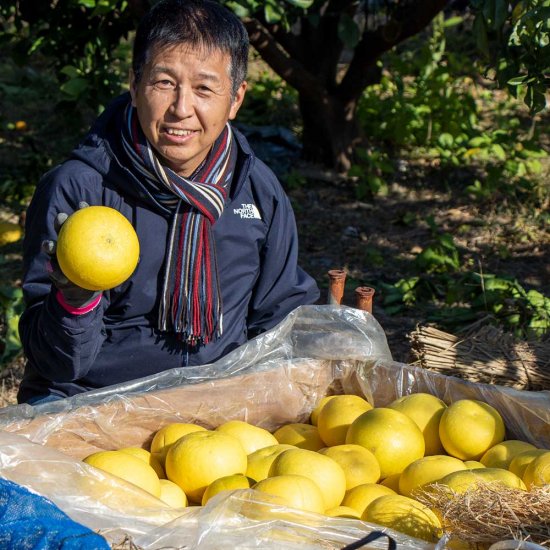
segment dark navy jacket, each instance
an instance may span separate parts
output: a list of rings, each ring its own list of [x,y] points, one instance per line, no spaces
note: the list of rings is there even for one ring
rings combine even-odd
[[[198,349],[189,349],[171,333],[161,333],[156,328],[159,290],[162,279],[169,215],[147,192],[141,184],[119,161],[121,111],[130,97],[126,94],[113,102],[100,117],[86,138],[66,162],[47,173],[39,183],[27,212],[24,246],[24,272],[23,287],[26,305],[19,327],[27,363],[18,398],[21,403],[36,395],[51,394],[65,396],[146,376],[175,367],[206,364],[215,361],[253,336],[274,326],[299,305],[314,303],[320,295],[315,281],[297,266],[298,246],[294,215],[289,201],[276,177],[266,165],[254,156],[245,138],[235,131],[239,150],[236,172],[224,213],[213,227],[223,304],[223,334],[221,338]],[[58,304],[45,268],[47,257],[40,250],[42,240],[56,238],[53,221],[58,212],[71,213],[77,209],[79,201],[112,207],[124,214],[133,224],[140,240],[140,259],[134,274],[122,285],[104,293],[100,305],[92,312],[79,316],[69,314]]]

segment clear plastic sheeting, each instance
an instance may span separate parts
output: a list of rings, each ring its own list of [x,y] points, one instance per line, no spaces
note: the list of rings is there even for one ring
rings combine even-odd
[[[273,431],[287,422],[306,422],[317,401],[325,395],[347,393],[365,396],[374,406],[384,406],[402,395],[423,391],[435,394],[448,403],[464,397],[485,400],[501,412],[508,427],[508,437],[527,440],[541,447],[550,447],[550,392],[522,392],[507,388],[475,384],[392,361],[383,330],[373,316],[366,312],[342,306],[303,306],[287,317],[282,323],[210,365],[178,369],[59,401],[36,406],[21,405],[0,409],[0,475],[49,498],[71,518],[103,534],[112,543],[121,541],[128,534],[137,546],[148,549],[173,548],[338,549],[360,539],[380,527],[356,520],[305,513],[280,507],[250,490],[220,493],[203,507],[173,508],[132,485],[89,466],[80,459],[98,450],[135,446],[147,448],[157,429],[173,422],[194,422],[210,429],[230,419],[241,419]],[[435,546],[388,530],[402,549],[434,548]],[[374,548],[387,548],[387,541],[382,538],[368,545]]]

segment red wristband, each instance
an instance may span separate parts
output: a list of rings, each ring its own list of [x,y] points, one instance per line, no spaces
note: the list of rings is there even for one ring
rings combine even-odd
[[[65,300],[62,292],[58,290],[56,294],[56,298],[59,304],[69,313],[75,315],[82,315],[87,313],[95,309],[99,304],[102,298],[102,294],[100,294],[88,305],[81,308],[76,308],[68,304]]]

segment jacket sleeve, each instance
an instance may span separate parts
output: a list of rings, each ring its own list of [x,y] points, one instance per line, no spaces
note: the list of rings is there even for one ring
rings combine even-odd
[[[259,277],[254,288],[248,314],[248,336],[252,337],[273,327],[284,319],[289,313],[300,305],[313,304],[318,300],[320,293],[315,280],[298,266],[298,234],[293,210],[290,201],[277,180],[276,185],[276,194],[273,199],[273,210],[269,222],[266,240],[261,252]]]
[[[100,203],[86,184],[86,179],[80,172],[77,183],[59,167],[45,175],[38,185],[27,211],[23,255],[23,279],[22,284],[25,303],[25,309],[19,321],[19,331],[25,355],[41,376],[53,381],[65,382],[79,379],[88,372],[104,340],[103,313],[107,304],[107,298],[103,296],[100,305],[90,312],[82,315],[71,315],[58,303],[46,270],[47,256],[41,249],[41,242],[46,239],[57,240],[57,235],[54,228],[54,217],[60,212],[73,213],[82,199],[91,205]]]

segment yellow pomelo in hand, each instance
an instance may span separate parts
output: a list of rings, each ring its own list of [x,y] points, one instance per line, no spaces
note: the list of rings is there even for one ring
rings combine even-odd
[[[224,423],[217,427],[216,431],[234,436],[240,441],[247,455],[259,449],[278,444],[277,439],[269,431],[240,420],[233,420]]]
[[[528,442],[517,440],[508,440],[499,443],[487,450],[480,459],[480,462],[489,468],[501,468],[508,469],[510,463],[515,456],[525,451],[536,449],[536,447]]]
[[[70,281],[83,288],[90,290],[107,290],[115,287],[127,280],[136,268],[139,257],[139,243],[137,235],[131,223],[117,210],[104,206],[91,206],[77,210],[71,214],[62,225],[59,232],[56,250],[57,259],[62,272]]]
[[[247,489],[254,485],[255,481],[242,474],[234,474],[222,477],[215,480],[209,484],[204,493],[202,499],[202,504],[203,506],[214,496],[223,491],[229,491],[241,489]]]
[[[172,423],[158,430],[153,437],[150,447],[151,454],[159,459],[161,465],[164,465],[167,452],[170,446],[182,437],[190,433],[201,431],[206,431],[206,429],[202,426],[190,423]]]
[[[346,443],[359,444],[372,452],[380,465],[382,479],[395,474],[401,473],[408,464],[424,456],[425,444],[423,435],[415,422],[402,412],[389,408],[380,407],[371,409],[358,417],[349,428],[346,439]]]
[[[247,456],[247,466],[246,475],[257,482],[262,480],[268,477],[271,466],[276,457],[284,451],[290,449],[296,448],[296,446],[284,444],[277,444],[267,447],[261,448]]]
[[[376,483],[367,483],[355,487],[351,490],[347,491],[342,502],[342,506],[350,507],[356,511],[361,517],[369,504],[377,498],[381,496],[392,494],[396,494],[396,492],[390,488]]]
[[[288,444],[300,448],[316,451],[326,446],[319,434],[318,428],[310,424],[302,423],[289,423],[278,428],[273,434],[280,444]]]
[[[523,480],[526,485],[529,489],[536,486],[550,485],[550,451],[548,451],[538,456],[532,461],[529,464],[525,469]]]
[[[153,468],[144,461],[130,454],[118,451],[101,451],[91,454],[82,460],[88,464],[118,477],[143,489],[158,498],[161,492],[159,479]]]
[[[462,460],[479,460],[487,450],[504,440],[505,430],[503,419],[497,410],[485,402],[469,399],[461,399],[448,406],[443,413],[439,426],[440,439],[447,453]]]
[[[190,501],[200,503],[204,492],[209,484],[221,477],[238,473],[245,474],[247,466],[247,459],[246,454],[239,440],[232,436],[218,432],[205,430],[187,434],[170,446],[166,458],[165,469],[168,479],[179,485],[184,491]]]
[[[332,517],[336,517],[354,519],[361,519],[360,514],[354,509],[350,507],[344,506],[338,506],[325,511],[325,515]]]
[[[178,485],[171,481],[166,479],[161,479],[160,482],[160,499],[167,504],[172,507],[177,508],[186,507],[188,503],[187,497],[182,489]]]
[[[340,505],[345,494],[346,488],[346,478],[342,467],[334,460],[317,452],[304,449],[291,449],[285,451],[277,456],[273,462],[270,471],[270,476],[293,475],[299,475],[310,478],[320,488],[324,501],[324,506],[323,511]]]
[[[546,449],[534,449],[525,451],[515,456],[510,463],[508,469],[519,477],[523,479],[524,474],[527,467],[534,459],[549,451]]]
[[[151,466],[155,471],[160,480],[165,478],[165,473],[159,459],[155,456],[145,449],[138,447],[127,447],[125,448],[118,449],[118,451],[127,453],[132,455],[142,460]]]
[[[356,418],[365,412],[373,408],[371,404],[363,398],[356,395],[337,395],[323,406],[318,415],[317,422],[317,427],[321,438],[327,446],[332,446],[344,444],[346,440],[346,435],[349,427]]]
[[[475,461],[471,460],[469,461],[464,461],[464,465],[465,465],[467,469],[474,469],[485,468],[486,466],[480,462],[479,461]]]
[[[431,394],[425,393],[417,393],[401,397],[392,402],[389,407],[405,414],[415,422],[423,434],[425,442],[425,455],[440,455],[446,453],[441,443],[439,433],[439,423],[446,406],[442,400]]]
[[[414,498],[414,491],[423,486],[437,481],[447,475],[453,472],[467,469],[463,462],[457,458],[446,455],[431,455],[419,459],[408,465],[400,475],[399,484],[399,494]]]
[[[442,534],[440,521],[434,513],[428,507],[413,499],[400,495],[389,495],[382,496],[373,501],[366,509],[362,517],[363,520],[391,528],[404,534],[431,542],[437,541]]]
[[[312,411],[310,415],[310,423],[315,426],[317,426],[318,415],[320,411],[328,401],[337,396],[333,395],[329,395],[331,396],[326,396],[321,399],[316,406]]]
[[[469,469],[453,472],[436,481],[437,483],[448,487],[457,493],[462,493],[480,484],[484,484],[500,483],[511,488],[525,490],[526,486],[520,478],[507,470],[496,468],[479,468],[475,469]]]
[[[310,478],[300,475],[292,475],[279,475],[267,478],[254,485],[253,488],[259,492],[277,497],[277,501],[286,506],[298,509],[321,514],[324,513],[324,500],[320,489]]]
[[[348,491],[358,485],[369,483],[376,483],[380,477],[380,467],[375,457],[372,452],[359,445],[349,444],[343,444],[318,450],[318,452],[335,460],[343,468],[346,478],[346,490]]]

